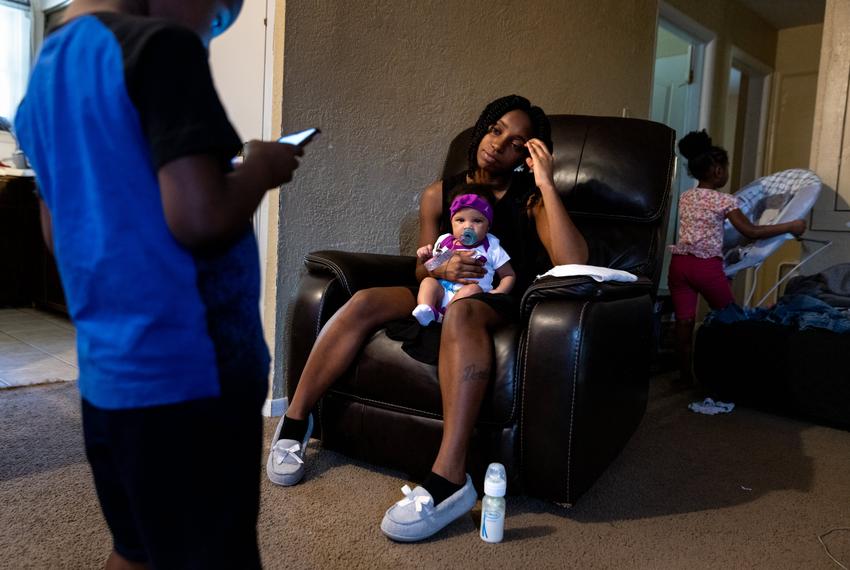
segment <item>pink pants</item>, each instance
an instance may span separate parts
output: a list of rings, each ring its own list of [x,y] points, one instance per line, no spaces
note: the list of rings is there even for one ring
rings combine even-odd
[[[668,275],[668,285],[671,295],[677,320],[686,320],[695,318],[698,294],[702,294],[712,309],[723,308],[734,301],[729,281],[724,274],[722,260],[719,256],[705,259],[690,255],[673,254]]]

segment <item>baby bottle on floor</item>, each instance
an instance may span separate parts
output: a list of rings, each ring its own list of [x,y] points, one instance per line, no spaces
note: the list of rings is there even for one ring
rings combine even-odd
[[[482,540],[492,543],[497,543],[503,540],[506,503],[504,498],[506,491],[506,475],[504,466],[499,463],[491,463],[488,467],[485,477],[484,488],[485,495],[482,501],[480,536]]]

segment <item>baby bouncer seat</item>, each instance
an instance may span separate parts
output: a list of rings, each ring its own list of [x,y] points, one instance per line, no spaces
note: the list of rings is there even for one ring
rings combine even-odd
[[[789,169],[760,178],[746,185],[734,194],[738,199],[741,210],[754,225],[772,225],[805,218],[812,209],[822,188],[822,182],[816,174],[806,169]],[[752,268],[756,270],[787,240],[795,237],[788,233],[759,240],[750,240],[737,231],[730,221],[725,220],[723,249],[725,273],[730,279],[743,269]],[[777,287],[813,257],[830,245],[831,241],[808,239],[801,240],[820,244],[819,248],[802,259],[763,296],[756,305],[761,305]],[[745,298],[744,305],[749,306],[757,285],[754,278]]]

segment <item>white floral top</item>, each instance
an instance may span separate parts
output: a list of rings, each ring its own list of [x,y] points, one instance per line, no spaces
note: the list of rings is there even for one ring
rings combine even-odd
[[[679,226],[677,243],[671,246],[672,253],[684,255],[689,254],[701,258],[722,257],[722,247],[724,231],[724,221],[728,213],[740,207],[736,197],[719,191],[701,188],[695,188],[682,193],[679,204]]]

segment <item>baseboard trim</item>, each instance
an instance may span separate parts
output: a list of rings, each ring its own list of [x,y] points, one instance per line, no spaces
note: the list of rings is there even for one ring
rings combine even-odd
[[[277,417],[283,415],[288,405],[288,398],[284,397],[285,398],[270,399],[266,399],[262,409],[262,415],[268,417]]]

